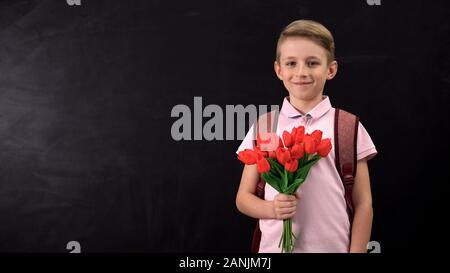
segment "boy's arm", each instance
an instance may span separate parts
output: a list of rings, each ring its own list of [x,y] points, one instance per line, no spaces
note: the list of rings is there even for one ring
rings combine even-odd
[[[261,219],[277,219],[281,220],[291,218],[296,213],[297,201],[300,198],[296,195],[289,195],[278,193],[271,202],[260,198],[256,194],[257,183],[259,182],[259,174],[256,165],[245,165],[236,199],[236,205],[240,212],[254,218]]]
[[[244,168],[238,192],[236,198],[236,205],[240,212],[253,218],[262,219],[275,218],[274,212],[273,205],[271,201],[264,200],[260,198],[255,195],[257,184],[259,180],[259,175],[256,164],[254,165],[245,165]]]
[[[357,162],[357,172],[355,177],[355,181],[352,194],[354,207],[354,216],[352,228],[350,252],[354,253],[361,252],[367,252],[367,244],[370,240],[373,216],[372,201],[369,173],[366,159],[362,159]]]

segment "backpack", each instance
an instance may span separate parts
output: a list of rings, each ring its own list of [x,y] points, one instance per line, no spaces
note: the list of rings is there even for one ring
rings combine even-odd
[[[347,211],[350,222],[350,230],[352,225],[354,214],[354,208],[353,204],[352,193],[356,171],[356,164],[357,160],[356,151],[357,139],[359,123],[359,118],[356,116],[339,108],[335,108],[334,129],[335,165],[343,183],[345,191],[345,199],[347,207]],[[261,237],[261,233],[258,221],[253,234],[251,249],[251,253],[258,253]],[[265,182],[261,177],[257,184],[256,191],[256,195],[262,199],[264,199]],[[271,119],[272,112],[267,112],[267,129],[269,133],[272,131]],[[259,125],[257,120],[256,127],[259,132]]]

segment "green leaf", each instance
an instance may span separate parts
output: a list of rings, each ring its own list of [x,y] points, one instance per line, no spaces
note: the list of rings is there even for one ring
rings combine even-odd
[[[284,167],[277,161],[271,158],[267,158],[267,159],[269,162],[271,166],[271,170],[273,168],[275,170],[279,173],[279,177],[281,178],[283,176],[282,171]]]
[[[287,175],[288,182],[287,187],[288,187],[293,183],[291,182],[295,180],[293,178],[294,174],[293,172],[289,172],[288,170]]]
[[[309,164],[311,162],[319,160],[321,158],[320,155],[317,154],[313,156],[308,159],[305,163],[305,165]]]
[[[281,177],[279,173],[273,168],[271,168],[268,173],[269,173],[273,176],[277,178],[281,181]]]
[[[287,189],[288,185],[288,178],[287,171],[284,167],[284,175],[282,176],[283,180],[282,187],[280,188],[284,191],[283,192]]]
[[[307,160],[307,159],[309,155],[305,152],[303,157],[300,159],[299,163],[299,167],[304,165]]]
[[[314,156],[303,166],[300,169],[296,174],[295,179],[301,178],[306,179],[306,177],[308,174],[310,169],[320,158],[320,156],[316,157]]]
[[[276,190],[279,192],[282,192],[280,186],[281,182],[280,178],[279,178],[275,176],[269,172],[268,173],[264,173],[261,175],[264,180]]]
[[[294,178],[294,180],[300,177],[300,173],[302,172],[303,166],[300,165],[300,162],[299,165],[299,166],[295,173]]]
[[[292,184],[287,188],[286,193],[287,194],[294,194],[297,189],[305,180],[306,179],[301,178],[299,179],[294,180]]]
[[[301,170],[301,168],[303,168],[308,160],[309,156],[310,155],[305,152],[303,157],[300,160],[299,158],[299,163],[298,167],[299,166],[295,174],[294,179],[298,178],[299,177],[299,173]]]

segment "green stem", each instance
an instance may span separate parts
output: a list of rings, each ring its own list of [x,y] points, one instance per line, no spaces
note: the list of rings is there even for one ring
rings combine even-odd
[[[288,219],[284,219],[283,222],[283,230],[282,235],[280,239],[279,246],[279,248],[281,244],[282,252],[283,253],[292,253],[294,246],[295,240],[295,236],[292,230],[292,219],[290,218]]]

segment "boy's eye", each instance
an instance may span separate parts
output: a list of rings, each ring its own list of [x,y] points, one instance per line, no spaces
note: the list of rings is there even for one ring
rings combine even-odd
[[[296,62],[292,61],[290,61],[286,63],[286,66],[291,67],[291,66],[295,66],[296,64]]]
[[[306,64],[309,66],[313,66],[318,65],[318,62],[314,61],[310,61]]]

